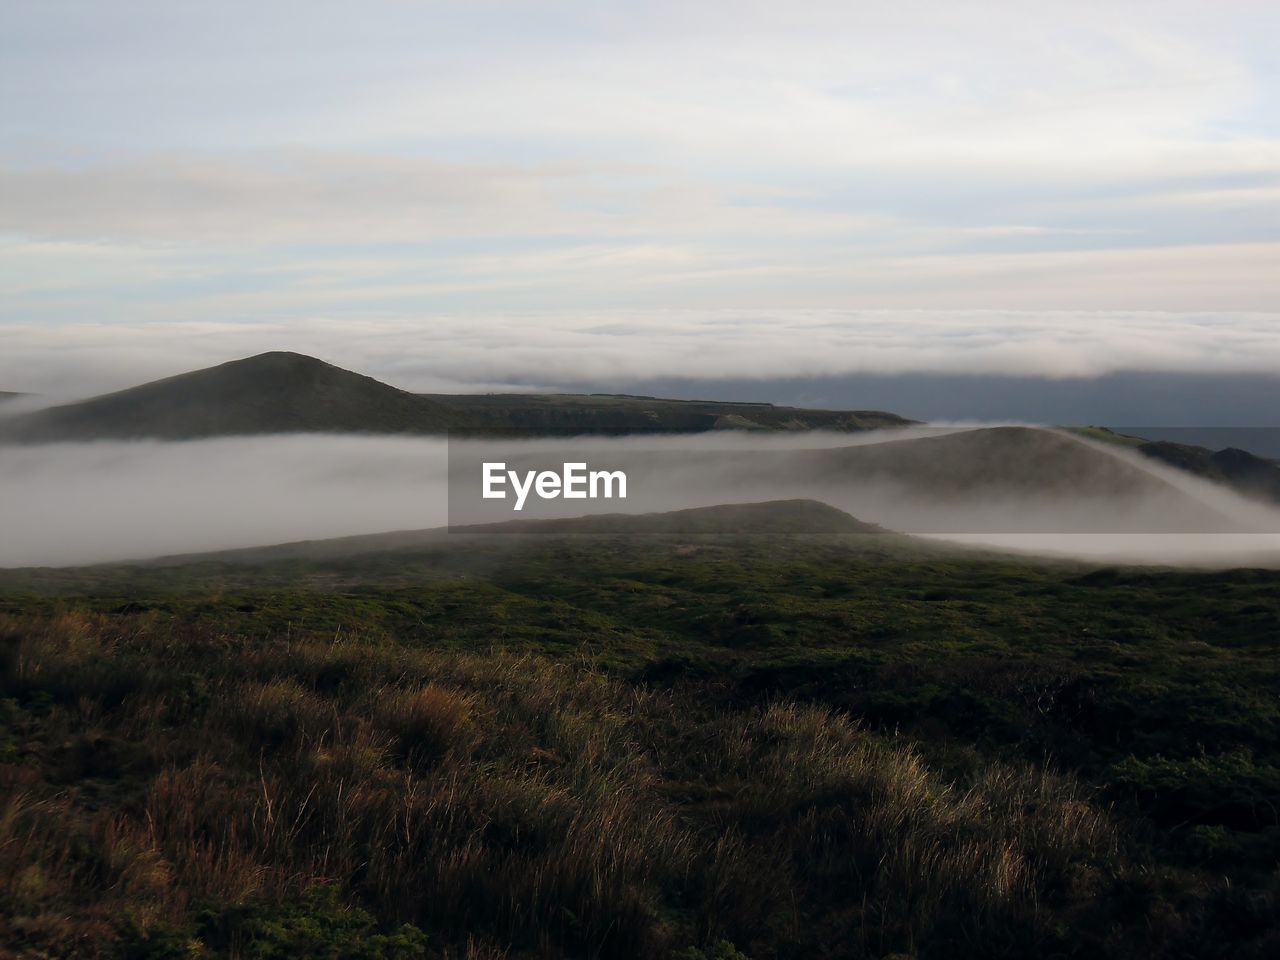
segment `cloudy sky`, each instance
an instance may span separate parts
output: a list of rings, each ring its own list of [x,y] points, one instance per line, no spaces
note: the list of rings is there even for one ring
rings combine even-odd
[[[39,390],[69,374],[96,388],[267,348],[322,349],[419,384],[552,382],[591,376],[834,374],[861,370],[1026,371],[1059,377],[1129,369],[1280,370],[1280,5],[1264,0],[1125,2],[706,2],[322,0],[214,3],[18,0],[0,11],[0,388]]]

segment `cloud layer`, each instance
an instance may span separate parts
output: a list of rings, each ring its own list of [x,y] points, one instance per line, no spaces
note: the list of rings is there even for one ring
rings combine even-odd
[[[1280,314],[1209,314],[983,311],[685,311],[519,313],[405,318],[158,323],[14,324],[0,327],[0,388],[62,397],[85,396],[270,350],[300,351],[417,392],[470,392],[592,383],[623,391],[629,384],[654,379],[761,379],[928,372],[1058,378],[1091,377],[1117,371],[1274,372],[1280,368]]]

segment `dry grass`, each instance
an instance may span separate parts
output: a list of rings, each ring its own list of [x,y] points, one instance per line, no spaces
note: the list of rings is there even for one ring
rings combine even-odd
[[[397,754],[404,759],[421,764],[429,764],[445,760],[466,761],[480,744],[481,733],[473,715],[476,710],[476,696],[434,683],[419,687],[386,691],[379,695],[374,706],[374,721],[393,736]]]
[[[242,649],[234,637],[174,633],[144,618],[128,627],[83,617],[62,617],[34,626],[12,624],[3,696],[47,705],[16,720],[23,746],[0,769],[0,941],[21,954],[83,956],[107,952],[126,910],[136,931],[192,927],[198,910],[286,901],[328,884],[389,926],[409,922],[427,932],[440,955],[659,957],[690,944],[729,938],[752,956],[808,956],[827,948],[852,957],[901,952],[934,956],[1031,955],[1054,942],[1053,913],[1119,857],[1109,820],[1071,781],[1025,768],[988,767],[959,783],[941,779],[904,743],[868,735],[844,717],[791,702],[735,711],[711,706],[694,689],[661,693],[531,657],[441,655],[357,644],[275,643]],[[91,792],[73,743],[92,736],[115,766],[95,773]]]

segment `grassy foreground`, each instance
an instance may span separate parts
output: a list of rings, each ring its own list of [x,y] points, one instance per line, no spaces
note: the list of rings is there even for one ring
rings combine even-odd
[[[519,543],[440,544],[368,557],[5,574],[0,584],[0,948],[20,956],[133,957],[802,957],[1273,956],[1280,944],[1277,910],[1280,577],[1271,572],[1130,571],[970,556],[878,538],[522,538]]]

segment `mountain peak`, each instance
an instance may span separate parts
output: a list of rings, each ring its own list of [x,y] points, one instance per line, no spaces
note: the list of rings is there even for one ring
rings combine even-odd
[[[294,365],[341,368],[312,356],[293,351],[273,350],[226,362],[220,366],[240,365],[263,366]]]
[[[75,439],[145,437],[180,439],[205,436],[307,432],[440,434],[466,420],[436,402],[307,355],[286,351],[272,351],[152,382],[104,396],[43,411],[31,416],[24,425],[29,435]]]
[[[375,383],[379,381],[312,356],[291,351],[269,351],[247,357],[229,361],[215,366],[180,375],[169,380],[192,377],[233,373],[240,375],[248,374],[260,376],[287,376],[305,374],[351,378]],[[380,384],[388,389],[398,389],[386,384]]]

